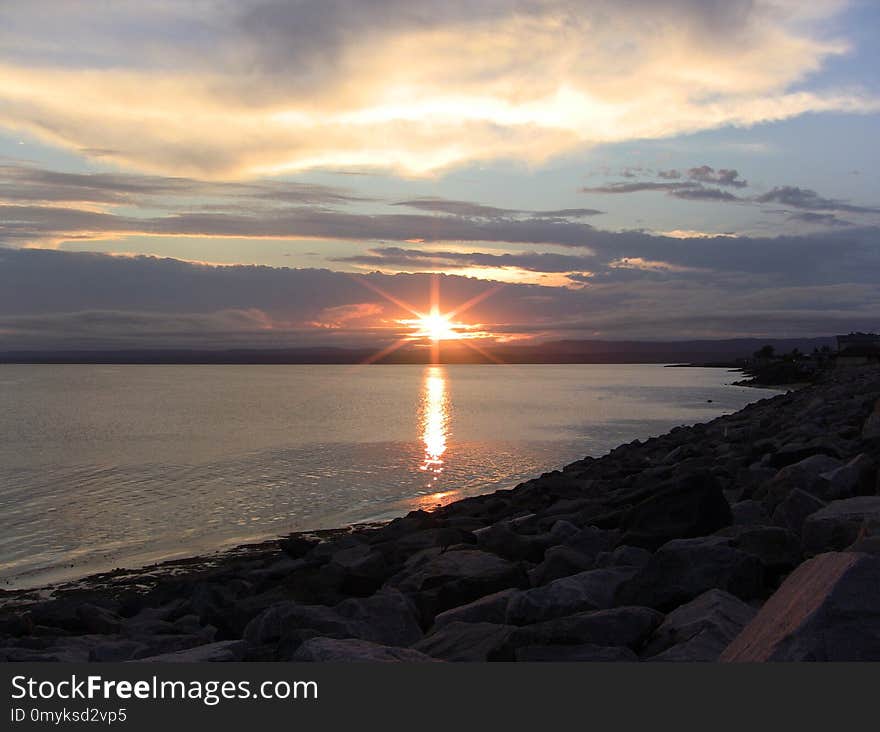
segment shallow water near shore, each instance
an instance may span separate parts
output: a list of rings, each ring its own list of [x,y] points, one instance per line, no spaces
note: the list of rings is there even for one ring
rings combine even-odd
[[[0,586],[7,589],[40,585],[105,570],[201,553],[290,532],[383,519],[513,485],[588,455],[600,455],[619,444],[732,412],[768,394],[728,384],[740,376],[721,369],[667,368],[655,365],[267,366],[192,366],[0,365],[0,507]]]

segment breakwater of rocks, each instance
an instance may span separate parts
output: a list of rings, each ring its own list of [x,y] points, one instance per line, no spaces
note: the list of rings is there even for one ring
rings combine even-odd
[[[55,589],[51,596],[32,592],[0,593],[0,660],[13,661],[604,661],[729,661],[880,660],[880,368],[835,371],[810,387],[760,400],[734,414],[619,447],[601,458],[587,458],[508,490],[463,500],[429,512],[415,512],[383,525],[296,536],[214,557],[101,576]]]

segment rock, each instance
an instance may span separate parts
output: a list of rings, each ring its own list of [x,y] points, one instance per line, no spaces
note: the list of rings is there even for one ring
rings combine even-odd
[[[436,660],[413,649],[381,645],[367,641],[354,639],[338,639],[322,637],[316,637],[304,641],[291,659],[296,662],[430,662]]]
[[[305,556],[316,546],[320,543],[318,539],[309,538],[296,534],[291,534],[290,536],[280,539],[278,542],[280,549],[288,556],[294,559],[298,559]]]
[[[562,543],[576,535],[580,532],[579,527],[569,521],[563,520],[558,520],[553,523],[550,532],[550,538],[556,543]]]
[[[869,554],[880,554],[880,521],[874,520],[867,520],[860,529],[858,537],[853,544],[847,547],[846,551],[851,552],[859,552]]]
[[[450,551],[427,557],[422,561],[417,561],[390,580],[390,584],[414,598],[421,613],[425,625],[429,625],[436,614],[501,590],[527,586],[528,578],[521,566],[490,553],[477,550]]]
[[[865,522],[880,521],[880,496],[861,496],[843,500],[834,501],[809,516],[804,523],[802,535],[804,551],[815,554],[826,551],[844,549],[856,540]]]
[[[393,520],[377,531],[375,537],[375,541],[395,541],[409,534],[435,528],[439,525],[439,519],[434,515],[425,511],[418,510],[411,512],[405,516]]]
[[[642,654],[653,661],[715,661],[728,645],[754,617],[758,611],[727,592],[712,589],[668,614],[649,640]]]
[[[583,528],[565,540],[564,545],[590,558],[594,558],[601,552],[611,549],[619,539],[619,532],[606,530],[591,525]]]
[[[622,567],[643,567],[651,560],[652,553],[642,548],[623,545],[618,547],[613,552],[603,552],[598,555],[595,563],[597,568]]]
[[[825,503],[815,496],[800,489],[793,489],[777,507],[773,514],[772,520],[775,525],[789,529],[797,534],[801,533],[806,518],[826,505]]]
[[[34,623],[29,613],[25,612],[13,612],[0,617],[0,635],[7,635],[17,637],[29,635],[34,632]]]
[[[514,660],[516,649],[527,646],[542,645],[578,645],[589,644],[603,646],[624,646],[634,649],[639,648],[664,618],[662,614],[649,608],[641,607],[621,607],[611,609],[580,613],[529,626],[520,627],[512,632],[504,646],[491,656],[489,660]]]
[[[360,629],[357,637],[383,644],[409,646],[423,636],[416,617],[416,609],[407,597],[398,591],[391,588],[384,588],[369,598],[351,598],[340,603],[333,608],[339,616],[358,624]]]
[[[340,550],[331,556],[327,571],[339,573],[341,578],[340,587],[344,593],[360,596],[370,595],[380,587],[391,572],[382,553],[367,545],[361,544]]]
[[[123,662],[139,656],[149,655],[149,647],[145,644],[137,641],[129,640],[111,640],[96,646],[90,650],[88,662]]]
[[[755,500],[745,500],[734,504],[731,508],[732,518],[733,525],[768,525],[772,522],[770,516],[762,502]]]
[[[543,558],[544,552],[549,544],[549,540],[539,537],[522,535],[514,531],[509,522],[505,521],[491,525],[473,532],[479,547],[484,550],[514,561],[524,560],[539,561]]]
[[[511,598],[521,591],[514,589],[509,589],[488,595],[470,603],[450,609],[437,615],[434,621],[434,627],[438,628],[453,622],[475,623],[480,622],[501,624],[505,622],[507,608]]]
[[[526,662],[636,662],[640,659],[632,650],[624,646],[602,646],[591,644],[583,644],[571,646],[556,645],[542,646],[525,646],[516,650],[515,657],[517,661]]]
[[[604,609],[613,606],[616,590],[625,582],[632,578],[637,568],[622,568],[591,570],[553,581],[546,585],[519,593],[512,597],[507,607],[506,622],[515,625],[523,625],[565,616],[586,610]]]
[[[869,495],[873,493],[877,474],[877,466],[874,460],[865,454],[859,454],[843,466],[829,472],[823,473],[816,494],[821,498],[828,501],[843,499],[861,495]]]
[[[792,573],[752,620],[721,654],[720,661],[731,662],[794,661],[880,661],[880,557],[853,553],[825,553],[805,562]]]
[[[449,547],[458,544],[475,544],[477,540],[473,531],[467,531],[452,527],[440,527],[411,532],[390,544],[394,550],[389,553],[392,560],[400,561],[421,550],[436,547],[443,551]],[[377,545],[381,547],[387,545]]]
[[[227,662],[242,660],[245,652],[246,644],[239,640],[227,640],[194,647],[189,649],[143,658],[139,658],[133,662],[180,663]]]
[[[862,430],[862,438],[866,440],[872,440],[880,438],[880,399],[878,399],[871,414],[867,418],[864,423]]]
[[[729,505],[716,478],[707,472],[698,472],[659,488],[653,494],[636,505],[625,516],[621,527],[625,530],[620,543],[653,550],[672,539],[704,536],[730,524],[731,514]]]
[[[773,581],[780,575],[789,571],[799,564],[803,558],[800,539],[790,530],[775,526],[733,526],[720,530],[716,535],[730,538],[734,547],[758,558],[764,569],[766,580]]]
[[[594,564],[594,559],[569,546],[560,545],[552,547],[546,551],[543,561],[528,573],[532,585],[537,587],[557,579],[565,577],[593,568]]]
[[[798,463],[814,456],[821,455],[837,459],[841,456],[837,447],[820,439],[804,443],[792,443],[784,445],[781,449],[771,455],[769,462],[770,466],[779,469]]]
[[[429,656],[446,661],[469,662],[483,662],[488,660],[489,656],[495,654],[505,643],[515,628],[509,625],[480,622],[475,623],[454,621],[437,629],[412,646],[416,650]]]
[[[774,511],[779,504],[783,502],[790,492],[795,489],[799,489],[818,497],[822,490],[823,481],[822,474],[835,470],[841,466],[841,461],[822,454],[814,454],[804,459],[780,469],[771,481],[766,486],[765,504],[770,512]]]
[[[650,562],[620,588],[616,598],[618,604],[642,605],[663,610],[671,610],[711,589],[722,589],[745,600],[757,597],[763,588],[763,569],[758,558],[735,548],[731,539],[724,537],[706,537],[671,541],[661,547],[653,556]]]
[[[307,630],[315,631],[329,637],[344,638],[359,638],[386,645],[409,645],[419,639],[422,634],[410,602],[396,590],[386,588],[369,598],[350,598],[331,608],[325,606],[305,605],[294,602],[283,602],[271,607],[252,620],[245,629],[243,636],[251,645],[258,646],[281,641],[293,637],[298,631]]]

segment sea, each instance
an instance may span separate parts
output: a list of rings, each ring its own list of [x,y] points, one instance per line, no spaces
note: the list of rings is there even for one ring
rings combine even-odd
[[[123,567],[132,568],[169,559],[200,555],[293,532],[387,520],[416,509],[429,509],[464,497],[505,488],[587,456],[600,456],[621,443],[664,433],[675,426],[707,421],[766,396],[758,390],[730,385],[739,375],[723,369],[665,367],[661,365],[491,365],[433,366],[397,365],[0,365],[0,589],[36,587]]]

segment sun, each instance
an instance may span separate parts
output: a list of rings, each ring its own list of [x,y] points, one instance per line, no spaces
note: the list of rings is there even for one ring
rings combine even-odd
[[[455,325],[449,316],[440,314],[438,308],[433,308],[429,314],[421,315],[415,322],[415,326],[418,331],[415,335],[418,337],[426,337],[433,341],[450,340],[460,339],[463,335],[457,331]]]

